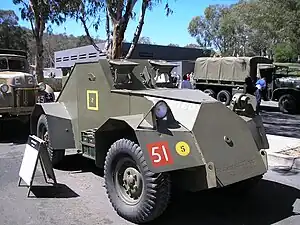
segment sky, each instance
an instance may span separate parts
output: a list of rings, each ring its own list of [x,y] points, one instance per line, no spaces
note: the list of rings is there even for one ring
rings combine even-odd
[[[169,5],[173,11],[173,15],[166,16],[163,4],[157,6],[150,11],[146,11],[145,21],[141,35],[142,36],[150,38],[151,42],[163,45],[167,45],[171,43],[180,45],[181,47],[191,43],[196,43],[195,39],[190,36],[187,29],[189,23],[193,17],[203,15],[205,8],[212,4],[232,4],[237,2],[237,0],[169,0]],[[81,24],[73,20],[67,19],[69,20],[60,26],[52,26],[53,33],[61,33],[72,34],[75,36],[85,35],[84,29],[82,28]],[[1,10],[14,10],[17,15],[20,19],[19,24],[26,27],[30,28],[29,22],[21,20],[20,14],[19,5],[14,5],[11,0],[1,0]],[[127,41],[131,41],[137,25],[139,16],[140,7],[140,3],[135,6],[134,10],[137,14],[136,19],[130,21],[125,34],[125,38]],[[103,23],[97,33],[91,26],[90,32],[93,37],[97,36],[102,39],[105,39],[105,26],[104,15],[103,18]]]

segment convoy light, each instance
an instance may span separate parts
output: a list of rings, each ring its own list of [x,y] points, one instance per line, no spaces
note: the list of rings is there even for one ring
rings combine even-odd
[[[155,116],[159,119],[160,119],[164,118],[167,114],[168,108],[167,104],[163,101],[159,101],[155,106],[154,110],[155,112]]]
[[[42,82],[38,84],[39,89],[42,91],[46,90],[46,84]]]
[[[3,93],[7,93],[9,89],[9,86],[6,84],[1,84],[0,87],[1,92]]]

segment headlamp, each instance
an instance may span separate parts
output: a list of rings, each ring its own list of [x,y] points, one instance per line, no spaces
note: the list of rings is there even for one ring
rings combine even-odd
[[[46,90],[46,84],[42,82],[38,84],[38,86],[41,92],[42,91]]]
[[[159,101],[155,106],[154,108],[155,116],[159,119],[160,119],[164,118],[167,114],[168,108],[167,104],[163,101]]]
[[[1,84],[0,87],[1,92],[3,93],[7,93],[9,89],[9,86],[6,84]]]

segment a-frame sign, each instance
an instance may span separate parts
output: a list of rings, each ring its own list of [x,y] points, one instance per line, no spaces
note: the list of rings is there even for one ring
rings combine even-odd
[[[21,186],[21,182],[22,180],[26,183],[25,187],[26,185],[29,189],[28,190],[27,197],[29,197],[33,182],[38,162],[40,162],[40,167],[41,165],[43,175],[46,183],[49,183],[47,179],[52,179],[55,185],[56,184],[57,184],[56,178],[54,172],[50,159],[45,142],[45,141],[34,135],[30,135],[27,142],[25,149],[23,158],[19,173],[19,179],[18,186]]]

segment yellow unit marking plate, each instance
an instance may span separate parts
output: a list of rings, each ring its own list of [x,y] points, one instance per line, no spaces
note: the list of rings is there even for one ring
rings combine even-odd
[[[86,94],[87,98],[87,109],[90,110],[98,111],[99,104],[98,101],[98,90],[87,90]]]

